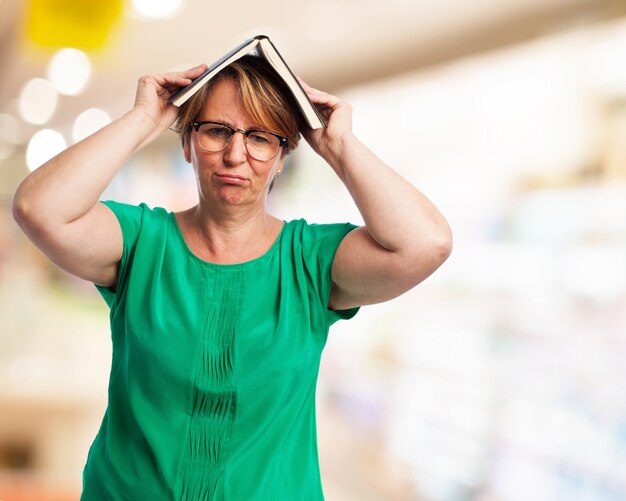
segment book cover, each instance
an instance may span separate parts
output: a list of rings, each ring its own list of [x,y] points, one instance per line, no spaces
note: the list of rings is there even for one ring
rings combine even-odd
[[[168,101],[179,107],[188,100],[224,68],[244,56],[249,55],[259,57],[277,76],[285,85],[294,99],[303,117],[309,126],[314,129],[326,126],[326,122],[317,109],[311,102],[295,76],[270,39],[264,35],[258,35],[241,43],[209,66],[205,72],[194,80],[187,86],[174,93]]]

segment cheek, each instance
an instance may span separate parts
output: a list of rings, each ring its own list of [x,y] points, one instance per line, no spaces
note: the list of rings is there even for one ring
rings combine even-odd
[[[268,162],[264,164],[265,163],[250,163],[251,168],[254,173],[256,178],[264,184],[268,184],[274,177],[276,172],[280,170],[281,160],[278,158],[273,161],[273,163]]]
[[[190,158],[191,162],[196,170],[205,171],[213,165],[220,161],[220,153],[215,153],[207,152],[203,150],[196,145],[192,145],[190,148]]]

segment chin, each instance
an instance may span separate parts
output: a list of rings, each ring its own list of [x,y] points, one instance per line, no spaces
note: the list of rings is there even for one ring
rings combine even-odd
[[[221,202],[230,205],[248,205],[254,202],[255,197],[254,197],[246,190],[244,190],[237,186],[221,186],[217,191],[215,198]]]

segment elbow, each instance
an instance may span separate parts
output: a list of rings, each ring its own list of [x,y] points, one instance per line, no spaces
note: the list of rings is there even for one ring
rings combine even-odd
[[[412,287],[420,283],[432,274],[448,259],[452,252],[453,242],[451,231],[447,227],[446,230],[430,237],[427,242],[422,241],[414,246],[413,251],[407,257],[407,264],[405,267],[406,279],[409,280]],[[406,270],[412,270],[412,273],[406,273]]]
[[[429,235],[416,237],[413,247],[414,251],[413,258],[419,260],[433,263],[435,269],[448,259],[452,251],[453,243],[452,233],[450,228],[446,223],[443,226],[435,230],[431,231]]]
[[[422,250],[421,255],[421,260],[425,265],[425,269],[427,276],[435,272],[449,257],[452,251],[452,236],[448,231],[447,233],[436,237],[431,240],[426,250]],[[425,277],[421,276],[418,280],[422,281]]]
[[[31,207],[28,201],[24,197],[20,195],[19,190],[14,196],[12,203],[12,214],[14,219],[18,224],[21,228],[27,222],[32,212]]]
[[[433,253],[441,264],[447,260],[450,255],[452,251],[453,245],[453,239],[451,230],[448,226],[433,242]]]
[[[24,231],[31,230],[35,230],[39,225],[37,214],[38,212],[30,198],[21,194],[19,188],[14,197],[12,203],[12,216],[17,223]]]

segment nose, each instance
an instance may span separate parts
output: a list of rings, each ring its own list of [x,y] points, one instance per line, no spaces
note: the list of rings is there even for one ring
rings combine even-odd
[[[228,146],[224,151],[224,159],[228,164],[237,165],[247,161],[247,149],[245,143],[246,138],[244,134],[237,130],[231,138],[230,144]]]

